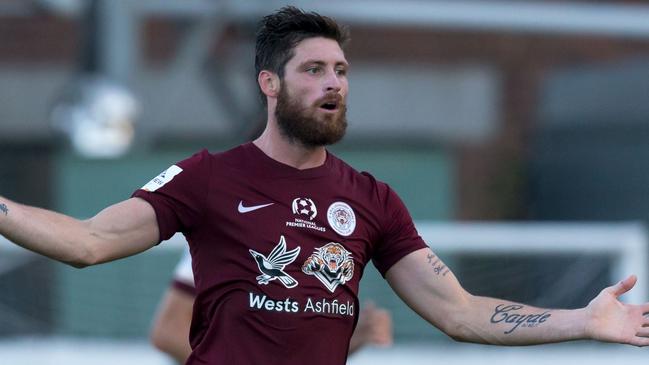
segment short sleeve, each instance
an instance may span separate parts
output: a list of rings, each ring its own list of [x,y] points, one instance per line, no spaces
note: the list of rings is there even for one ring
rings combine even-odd
[[[383,222],[382,226],[384,228],[377,246],[374,251],[373,262],[376,267],[383,276],[395,263],[408,254],[422,248],[428,247],[418,233],[415,227],[412,219],[407,209],[395,192],[386,185],[381,186],[384,190],[382,202]]]
[[[200,223],[203,217],[204,211],[203,205],[207,197],[210,172],[210,154],[204,150],[189,158],[171,166],[141,188],[134,192],[132,196],[144,199],[152,205],[155,211],[160,233],[160,241],[169,239],[177,232],[187,232]]]

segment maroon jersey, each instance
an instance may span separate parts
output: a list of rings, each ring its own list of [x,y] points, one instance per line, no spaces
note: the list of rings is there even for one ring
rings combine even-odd
[[[346,361],[349,341],[359,313],[358,288],[366,264],[371,260],[382,274],[406,254],[426,246],[416,231],[407,209],[392,190],[366,173],[360,173],[329,153],[323,166],[299,170],[271,159],[251,142],[225,152],[213,154],[203,151],[171,167],[134,194],[152,204],[156,212],[161,240],[169,239],[175,232],[183,232],[189,243],[197,293],[190,333],[191,354],[187,364],[282,364],[343,365]]]

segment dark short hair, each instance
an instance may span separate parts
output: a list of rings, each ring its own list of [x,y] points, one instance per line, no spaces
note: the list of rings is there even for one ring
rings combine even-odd
[[[322,37],[334,40],[343,48],[350,39],[348,29],[340,25],[333,19],[313,12],[307,12],[292,6],[286,6],[273,13],[266,16],[260,21],[256,35],[255,66],[256,76],[264,69],[276,73],[281,79],[284,75],[285,64],[294,56],[294,47],[305,38]],[[264,104],[266,99],[262,97]]]

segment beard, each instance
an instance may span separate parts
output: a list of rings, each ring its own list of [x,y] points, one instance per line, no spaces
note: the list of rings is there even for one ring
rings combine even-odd
[[[346,112],[346,104],[341,101],[338,104],[338,111],[335,113],[318,115],[317,112],[322,102],[317,100],[311,107],[304,107],[299,103],[299,99],[289,95],[286,87],[282,87],[278,96],[275,114],[280,132],[292,142],[297,142],[308,148],[318,147],[333,144],[341,140],[345,133],[347,127]]]

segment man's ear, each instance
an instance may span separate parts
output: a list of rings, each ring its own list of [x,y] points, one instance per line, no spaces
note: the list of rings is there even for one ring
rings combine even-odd
[[[275,97],[279,94],[280,86],[280,81],[278,75],[272,72],[266,70],[262,70],[258,76],[258,83],[262,91],[266,96],[271,97]]]

